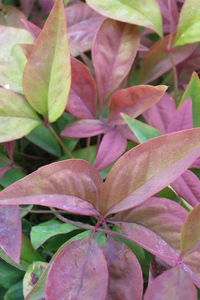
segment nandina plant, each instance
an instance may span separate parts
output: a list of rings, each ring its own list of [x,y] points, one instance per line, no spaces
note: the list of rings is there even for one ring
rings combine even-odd
[[[109,0],[104,3],[100,0],[74,1],[51,0],[29,1],[21,0],[18,8],[8,4],[18,4],[14,1],[0,1],[0,36],[2,48],[0,56],[0,127],[1,157],[0,182],[2,191],[0,195],[0,295],[6,299],[17,299],[163,299],[197,299],[197,287],[200,288],[199,273],[199,187],[200,128],[199,115],[200,111],[199,100],[200,81],[197,75],[199,54],[199,0],[190,1],[160,0],[126,2]]]

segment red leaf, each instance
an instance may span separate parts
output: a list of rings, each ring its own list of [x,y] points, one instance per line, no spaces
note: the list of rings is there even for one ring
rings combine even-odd
[[[110,96],[121,84],[128,74],[131,68],[133,62],[137,53],[140,41],[140,34],[137,26],[112,20],[110,19],[106,19],[101,26],[98,31],[93,43],[92,52],[93,61],[95,73],[99,96],[100,102],[101,112],[103,109],[103,104]]]
[[[121,156],[126,149],[127,145],[127,142],[125,137],[123,136],[118,128],[115,128],[105,134],[102,140],[99,148],[97,154],[96,158],[93,164],[96,169],[98,170],[102,170]]]
[[[87,120],[82,120],[74,122],[69,125],[61,132],[61,136],[68,137],[75,137],[80,138],[89,137],[105,133],[110,129],[103,121],[97,120],[90,120],[85,119]]]
[[[178,178],[172,183],[172,186],[178,195],[180,197],[181,197],[187,201],[190,205],[194,207],[195,206],[200,202],[200,181],[196,175],[192,172],[188,170],[187,170]]]
[[[20,211],[18,206],[2,206],[4,207],[0,207],[0,246],[9,257],[17,263],[21,262],[20,261],[21,243],[21,222]]]
[[[6,203],[6,199],[12,198],[12,204],[17,203],[18,200],[22,202],[23,198],[19,200],[20,197],[26,197],[27,204],[30,198],[26,196],[31,196],[30,201],[34,204],[34,194],[37,203],[48,205],[52,204],[58,206],[59,202],[55,201],[57,196],[60,200],[60,205],[69,205],[76,210],[76,203],[77,204],[82,205],[87,209],[94,209],[84,201],[89,201],[96,209],[99,205],[98,200],[98,194],[102,185],[102,180],[95,168],[85,161],[77,159],[73,159],[71,160],[61,161],[47,165],[9,186],[0,193],[0,200],[4,200]],[[42,197],[46,197],[46,201],[42,202]],[[80,205],[77,209],[81,210]],[[70,200],[69,204],[67,198]]]
[[[70,52],[72,56],[78,56],[82,52],[87,51],[91,49],[93,40],[96,33],[99,27],[105,18],[93,10],[85,3],[76,4],[68,7],[65,10],[67,20],[68,34],[69,44],[70,48]]]
[[[145,85],[139,85],[141,86],[136,86],[128,88],[118,91],[112,96],[110,106],[110,114],[109,125],[122,124],[126,123],[122,117],[121,117],[120,113],[122,112],[134,118],[135,118],[141,114],[146,110],[152,106],[157,102],[158,102],[163,95],[167,87],[162,85],[156,87]]]
[[[71,57],[71,72],[72,80],[70,92],[66,109],[68,111],[73,115],[79,118],[87,119],[91,119],[95,118],[96,112],[96,86],[93,78],[91,74],[85,65],[76,59]]]
[[[106,261],[102,251],[98,245],[94,241],[90,242],[84,239],[74,240],[66,245],[59,251],[51,264],[46,283],[45,300],[60,299],[105,299],[108,282],[108,274]]]
[[[139,263],[137,259],[131,250],[127,246],[122,243],[117,242],[111,237],[107,243],[107,244],[103,245],[102,248],[107,261],[109,274],[108,289],[106,300],[114,300],[112,299],[119,300],[121,299],[126,300],[138,300],[142,299],[143,291],[143,282],[142,271]]]
[[[176,104],[174,100],[169,93],[165,93],[159,102],[158,102],[153,106],[147,110],[143,113],[143,116],[148,124],[151,126],[156,128],[162,132],[165,133],[167,132],[167,128],[171,120],[176,112]]]
[[[171,270],[166,271],[161,275],[156,278],[150,285],[147,290],[144,297],[144,300],[167,300],[171,299],[175,300],[196,300],[197,298],[197,292],[195,287],[191,280],[185,273],[181,268],[177,267],[173,268],[169,269]]]

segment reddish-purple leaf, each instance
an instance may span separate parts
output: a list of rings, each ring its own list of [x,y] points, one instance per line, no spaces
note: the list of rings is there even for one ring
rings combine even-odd
[[[70,52],[72,56],[78,56],[82,52],[89,51],[92,47],[92,43],[96,33],[99,27],[105,18],[93,10],[85,3],[76,4],[68,7],[65,10],[67,20],[68,34],[69,44],[70,48]]]
[[[103,121],[90,119],[88,120],[82,120],[74,122],[70,124],[61,132],[61,136],[68,137],[75,137],[80,138],[89,137],[105,133],[110,129]]]
[[[193,128],[192,109],[192,100],[189,98],[185,100],[178,109],[176,113],[174,115],[169,124],[167,129],[167,133],[169,133],[182,130]]]
[[[127,145],[127,141],[126,139],[118,128],[114,128],[114,129],[107,132],[104,136],[99,147],[96,158],[93,164],[97,170],[101,170],[103,169],[120,157],[126,149]]]
[[[4,251],[11,259],[17,263],[19,263],[20,259],[21,245],[21,222],[20,211],[18,206],[2,206],[4,207],[0,207],[0,246]]]
[[[21,0],[20,3],[21,3],[21,7],[24,13],[28,16],[31,12],[34,4],[34,0]]]
[[[32,36],[34,39],[35,40],[37,39],[41,31],[41,29],[36,25],[29,21],[25,19],[22,19],[22,21],[27,31],[29,31],[29,32]]]
[[[76,210],[76,202],[87,208],[92,209],[92,207],[86,205],[85,201],[89,202],[98,209],[99,204],[98,201],[98,194],[102,185],[102,180],[95,168],[85,161],[77,159],[71,159],[50,164],[41,168],[29,175],[9,186],[0,193],[0,200],[4,200],[6,204],[6,199],[13,198],[12,205],[20,197],[31,196],[30,201],[34,203],[34,195],[38,195],[36,201],[40,202],[41,205],[47,205],[51,206],[51,203],[47,204],[50,200],[54,205],[58,206],[60,202],[56,202],[56,194],[59,199],[63,199],[61,205],[71,205]],[[64,196],[71,196],[68,201]],[[42,202],[42,197],[46,197],[46,200]],[[28,203],[29,197],[25,198]],[[81,210],[80,206],[77,208]],[[18,201],[23,201],[22,199]]]
[[[151,283],[146,292],[144,298],[144,300],[170,300],[168,299],[175,300],[196,300],[197,298],[197,291],[192,281],[180,267],[174,267],[169,270],[164,272],[163,274],[159,276]]]
[[[190,166],[193,168],[195,168],[200,169],[200,158],[199,158]]]
[[[163,97],[153,106],[147,110],[143,113],[143,116],[148,124],[149,125],[156,128],[162,132],[165,133],[167,132],[167,128],[171,120],[176,112],[176,104],[174,100],[169,93],[165,93]]]
[[[164,20],[164,24],[166,24],[166,20],[169,27],[169,29],[173,31],[171,32],[176,32],[176,28],[178,23],[179,14],[177,5],[176,0],[158,0],[158,2],[160,6],[161,12]],[[171,29],[170,24],[170,22],[172,27]],[[169,31],[170,30],[166,31],[169,32]]]
[[[118,91],[112,96],[110,104],[110,114],[109,125],[121,124],[120,123],[124,124],[125,122],[120,113],[122,112],[134,118],[135,118],[141,114],[146,110],[152,106],[157,102],[158,102],[163,95],[167,87],[162,85],[156,87],[145,85],[141,85],[139,86],[135,86],[125,89]]]
[[[200,129],[192,129],[173,133],[152,139],[132,149],[122,156],[113,167],[108,175],[107,179],[101,191],[101,211],[107,215],[111,213],[114,213],[134,207],[138,205],[168,185],[180,176],[200,154]],[[120,183],[123,177],[123,185]]]
[[[95,118],[96,112],[96,86],[93,78],[91,74],[85,65],[75,58],[71,58],[71,72],[72,80],[70,92],[66,109],[68,111],[73,115],[79,118],[86,119],[91,119]]]
[[[153,44],[153,45],[149,50],[149,51],[145,53],[141,67],[138,82],[144,84],[151,82],[156,79],[163,74],[172,69],[172,65],[169,53],[166,49],[167,49],[169,42],[169,40],[170,36],[168,35],[161,39],[157,42]],[[180,63],[190,56],[197,46],[197,44],[188,44],[190,45],[179,46],[181,47],[176,47],[172,50],[171,55],[173,55],[174,64],[176,65]]]
[[[180,235],[181,229],[186,218],[188,213],[185,209],[175,202],[168,199],[162,198],[152,197],[142,204],[133,209],[118,214],[114,217],[114,221],[115,220],[132,223],[136,223],[140,225],[150,229],[154,232],[161,236],[165,241],[175,249],[179,251],[180,247]]]
[[[92,49],[92,53],[93,61],[99,96],[101,109],[102,111],[104,102],[109,99],[110,95],[117,89],[126,77],[131,68],[133,62],[137,53],[140,41],[140,34],[137,26],[112,20],[110,19],[106,19],[101,26],[95,38]]]
[[[5,142],[4,144],[4,147],[7,152],[10,159],[11,163],[15,163],[14,162],[13,154],[15,145],[15,140],[9,142]]]
[[[139,263],[137,259],[133,253],[125,244],[117,242],[111,237],[106,244],[102,246],[103,251],[108,265],[109,278],[108,285],[108,290],[106,300],[131,300],[129,299],[136,300],[141,300],[143,293],[143,282],[142,271]]]
[[[187,201],[190,205],[194,207],[195,206],[200,202],[200,181],[196,175],[192,172],[188,170],[187,170],[179,177],[172,183],[172,186],[178,195],[180,197],[181,197]]]
[[[47,278],[46,285],[45,298],[46,300],[59,299],[86,299],[90,300],[94,299],[98,300],[102,300],[106,298],[106,294],[108,283],[108,275],[107,264],[103,252],[95,241],[89,242],[89,240],[81,239],[79,240],[75,240],[64,246],[57,254],[50,267]]]
[[[157,257],[153,256],[153,257],[149,266],[149,272],[148,285],[151,284],[151,283],[154,279],[160,275],[165,271],[171,268],[172,267],[161,260]]]

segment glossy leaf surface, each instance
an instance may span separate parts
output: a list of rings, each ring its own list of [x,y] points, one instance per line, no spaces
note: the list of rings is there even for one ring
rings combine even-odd
[[[199,139],[200,131],[199,129],[190,129],[190,130],[178,132],[155,138],[148,141],[134,148],[121,157],[113,167],[109,174],[103,187],[101,196],[102,202],[102,211],[107,214],[117,212],[134,207],[141,203],[151,196],[153,195],[172,182],[186,170],[189,166],[200,154],[200,143]],[[123,178],[123,185],[120,184],[122,176]],[[103,201],[103,199],[107,199],[107,202]],[[162,181],[158,178],[162,177]]]
[[[5,142],[21,138],[27,134],[36,127],[41,124],[39,117],[31,107],[23,96],[19,94],[13,92],[2,88],[0,88],[0,142]]]
[[[103,108],[103,103],[108,100],[111,94],[116,90],[126,77],[131,68],[133,62],[137,53],[140,41],[140,34],[138,29],[136,26],[128,24],[115,21],[110,19],[106,19],[101,26],[98,31],[93,43],[92,52],[93,61],[96,79],[100,101],[101,109]]]
[[[191,280],[181,268],[177,267],[171,269],[166,271],[161,275],[156,278],[149,286],[145,294],[144,299],[145,300],[160,300],[161,294],[163,300],[173,299],[182,300],[189,300],[187,299],[196,300],[197,298],[197,292],[195,287]]]
[[[146,84],[158,78],[158,77],[172,69],[172,65],[169,53],[166,49],[167,49],[169,41],[169,35],[168,35],[154,44],[144,56],[140,70],[140,72],[139,76],[138,83]],[[173,55],[174,64],[176,65],[180,63],[190,56],[195,49],[197,45],[195,44],[191,44],[193,45],[186,45],[178,47],[176,47],[172,50],[171,55]]]
[[[193,73],[186,89],[182,97],[181,102],[181,103],[186,100],[184,99],[191,98],[192,100],[192,111],[193,121],[194,127],[200,127],[200,120],[199,116],[200,106],[200,81],[197,73],[195,72],[193,72]]]
[[[0,199],[6,201],[5,199],[13,198],[12,203],[23,201],[27,203],[29,202],[34,203],[34,194],[35,196],[35,201],[43,205],[50,205],[57,207],[60,205],[64,210],[64,206],[69,204],[67,198],[70,200],[69,203],[76,211],[76,208],[81,211],[81,205],[90,209],[94,210],[91,205],[88,206],[84,200],[89,201],[96,207],[98,207],[98,191],[100,190],[102,183],[102,179],[98,173],[90,164],[85,161],[81,160],[72,159],[51,164],[47,166],[43,167],[3,190],[0,194]],[[59,203],[56,199],[56,197],[60,198]],[[18,197],[23,197],[20,201]],[[48,204],[49,200],[52,204]],[[30,201],[28,200],[31,195]]]
[[[143,281],[141,268],[139,263],[132,251],[126,246],[122,243],[117,242],[111,238],[110,238],[106,244],[102,246],[103,251],[107,261],[108,266],[109,278],[109,282],[107,295],[106,300],[118,299],[122,299],[127,300],[131,299],[136,300],[141,300],[143,292]],[[126,286],[128,288],[123,288]]]
[[[76,240],[69,243],[57,254],[50,267],[47,279],[45,297],[46,300],[63,298],[82,299],[105,299],[108,282],[108,274],[106,261],[102,251],[98,245],[94,242],[90,243],[88,240],[82,239],[80,240]]]
[[[50,122],[56,121],[60,117],[64,110],[67,103],[70,85],[70,61],[67,37],[66,22],[63,4],[61,0],[57,0],[45,24],[43,29],[36,42],[23,74],[23,89],[28,101],[34,109]]]
[[[138,0],[130,2],[129,0],[91,0],[87,0],[88,5],[101,14],[107,17],[120,21],[132,24],[140,25],[151,29],[158,33],[162,38],[162,24],[161,15],[158,3],[154,0],[150,0],[147,2],[144,0]],[[151,14],[148,12],[151,11]]]
[[[181,10],[181,11],[178,24],[178,28],[176,37],[175,42],[175,46],[187,44],[196,42],[200,41],[199,35],[200,25],[199,20],[200,16],[199,5],[199,1],[197,0],[186,0]]]

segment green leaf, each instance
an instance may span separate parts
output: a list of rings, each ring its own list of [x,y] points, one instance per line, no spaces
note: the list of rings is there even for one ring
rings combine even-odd
[[[41,123],[41,122],[38,116],[35,112],[27,102],[23,96],[11,91],[1,88],[0,89],[0,142],[4,142],[19,139],[27,134]]]
[[[123,113],[121,114],[124,119],[132,131],[138,139],[140,143],[144,142],[152,138],[162,135],[162,133],[158,130],[157,129],[142,122],[132,118],[131,117]]]
[[[193,126],[196,127],[200,127],[200,120],[199,116],[200,112],[200,81],[197,73],[195,72],[193,72],[193,73],[185,91],[180,102],[179,107],[185,99],[190,98],[192,99],[192,108],[193,122]]]
[[[200,41],[200,37],[199,33],[200,29],[200,11],[199,7],[200,3],[199,0],[186,0],[182,8],[179,19],[177,32],[174,46],[189,44]]]
[[[0,284],[3,288],[8,289],[14,284],[18,281],[24,276],[24,272],[20,270],[5,262],[4,260],[0,259]]]
[[[65,109],[67,103],[71,80],[70,75],[70,59],[67,36],[65,12],[62,0],[57,0],[37,40],[24,71],[23,80],[23,89],[28,101],[34,109],[50,122],[56,121],[61,115]]]
[[[157,33],[161,37],[163,36],[162,29],[162,19],[160,9],[158,4],[156,0],[136,0],[132,1],[128,0],[86,0],[87,4],[92,8],[101,14],[109,18],[113,19],[127,23],[134,24],[146,27],[151,29]]]
[[[79,228],[73,225],[65,223],[62,223],[56,220],[52,220],[48,221],[32,227],[31,236],[31,242],[34,248],[36,249],[40,247],[43,243],[53,236],[70,232]]]
[[[22,247],[21,252],[20,263],[21,263],[25,262],[28,265],[34,261],[42,261],[44,260],[40,254],[36,251],[33,248],[29,239],[26,235],[22,233]]]
[[[4,300],[24,300],[23,292],[22,287],[22,281],[20,281],[15,284],[8,290],[4,296]]]
[[[29,32],[25,30],[11,27],[5,27],[0,25],[0,33],[1,31],[0,38],[0,85],[12,90],[23,94],[22,83],[22,77],[23,69],[27,61],[26,57],[16,44],[24,43],[29,44],[33,43],[33,38]]]

